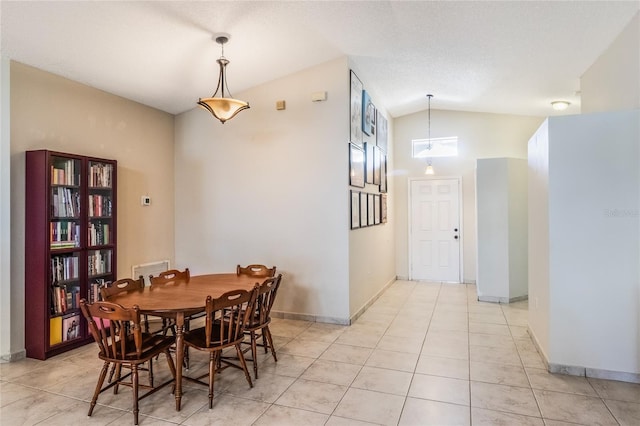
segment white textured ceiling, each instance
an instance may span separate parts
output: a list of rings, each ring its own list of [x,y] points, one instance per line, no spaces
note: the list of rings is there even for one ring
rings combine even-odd
[[[432,108],[546,116],[551,114],[550,101],[562,98],[573,102],[567,113],[579,113],[579,79],[630,21],[639,8],[640,1],[455,1],[295,1],[291,2],[251,1],[166,1],[162,2],[118,1],[38,1],[1,1],[1,55],[174,114],[191,109],[199,97],[211,96],[217,81],[217,65],[220,49],[211,36],[222,31],[232,34],[224,55],[232,62],[228,67],[229,88],[234,93],[344,55],[350,56],[361,78],[376,95],[375,103],[386,108],[393,117],[427,108],[426,93],[433,93]]]

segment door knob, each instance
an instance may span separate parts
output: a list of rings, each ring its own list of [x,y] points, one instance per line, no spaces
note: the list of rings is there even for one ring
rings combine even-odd
[[[458,228],[454,228],[454,232],[458,232]]]
[[[456,235],[455,234],[454,239],[458,239],[458,235]]]

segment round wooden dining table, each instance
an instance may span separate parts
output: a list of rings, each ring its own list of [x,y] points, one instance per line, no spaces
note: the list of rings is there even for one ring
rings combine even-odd
[[[130,308],[137,305],[142,315],[158,313],[175,315],[176,325],[176,384],[175,389],[176,411],[180,410],[182,391],[182,369],[184,357],[184,326],[186,317],[205,310],[207,295],[216,298],[229,291],[241,289],[250,291],[262,279],[233,273],[192,276],[188,281],[175,281],[153,286],[145,286],[143,289],[119,293],[109,297],[108,301]]]

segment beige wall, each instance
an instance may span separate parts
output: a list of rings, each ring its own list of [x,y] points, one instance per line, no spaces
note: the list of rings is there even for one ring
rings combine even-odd
[[[476,278],[476,226],[475,203],[475,174],[476,160],[480,158],[508,157],[527,158],[527,142],[544,118],[538,117],[436,110],[431,110],[431,138],[458,136],[458,157],[442,158],[434,158],[433,163],[436,176],[461,176],[463,212],[462,224],[463,252],[463,278],[465,282],[474,282]],[[398,277],[409,277],[408,236],[408,177],[424,177],[425,161],[411,158],[411,139],[427,138],[427,110],[394,119],[394,186],[396,268]]]
[[[11,62],[11,148],[11,291],[17,296],[11,300],[12,318],[17,321],[12,334],[12,342],[23,341],[24,295],[24,225],[25,150],[45,149],[118,160],[118,277],[130,277],[132,265],[160,259],[174,259],[173,209],[174,203],[173,154],[174,119],[172,115],[151,108],[16,62]],[[152,206],[141,207],[140,195],[152,196]]]
[[[640,108],[640,13],[639,11],[631,21],[609,47],[587,71],[581,76],[581,109],[582,113],[636,109]]]

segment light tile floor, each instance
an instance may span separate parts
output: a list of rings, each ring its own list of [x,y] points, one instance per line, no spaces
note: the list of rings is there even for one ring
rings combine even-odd
[[[627,383],[548,374],[527,333],[527,303],[522,302],[505,305],[476,302],[476,287],[469,285],[446,285],[397,281],[350,327],[300,321],[274,319],[272,327],[279,359],[276,364],[270,356],[260,355],[260,376],[251,390],[240,372],[226,370],[216,377],[216,393],[213,410],[209,410],[206,388],[186,383],[181,412],[175,412],[173,397],[167,388],[140,402],[141,425],[353,425],[534,425],[565,426],[573,424],[592,425],[640,425],[640,385]],[[17,425],[133,424],[130,389],[125,388],[117,395],[107,392],[101,395],[92,417],[86,415],[100,367],[93,344],[43,362],[29,359],[0,365],[0,422],[2,426]],[[190,376],[206,371],[206,358],[192,351]],[[156,364],[156,375],[167,375],[167,367],[161,358]]]

